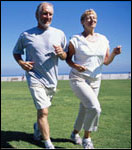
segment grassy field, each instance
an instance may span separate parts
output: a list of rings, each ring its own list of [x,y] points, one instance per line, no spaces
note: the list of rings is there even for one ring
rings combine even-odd
[[[99,97],[102,109],[102,113],[100,119],[99,127],[97,132],[92,133],[92,137],[94,144],[95,148],[131,148],[131,80],[103,80],[101,86]],[[36,110],[29,92],[26,82],[1,82],[1,148],[14,148],[21,149],[19,148],[34,149],[43,149],[44,145],[42,141],[36,142],[33,139],[33,123],[36,122]],[[58,85],[57,92],[53,99],[52,105],[49,110],[49,119],[51,138],[56,148],[61,148],[65,149],[72,148],[82,148],[81,146],[75,145],[71,142],[70,137],[71,132],[73,129],[74,122],[76,118],[78,110],[79,104],[79,100],[75,96],[70,88],[69,81],[59,81]],[[83,128],[80,135],[83,136]]]

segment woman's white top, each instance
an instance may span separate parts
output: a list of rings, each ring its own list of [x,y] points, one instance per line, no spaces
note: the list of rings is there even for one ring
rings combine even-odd
[[[72,68],[71,73],[72,74],[79,75],[83,75],[85,77],[97,78],[101,76],[102,68],[103,62],[104,64],[104,59],[106,55],[107,50],[109,47],[109,42],[105,36],[98,33],[93,33],[95,34],[88,39],[87,39],[81,34],[75,35],[72,37],[70,41],[74,47],[75,51],[74,60],[75,63],[86,67],[87,69],[86,71],[82,72],[77,71],[76,69]]]

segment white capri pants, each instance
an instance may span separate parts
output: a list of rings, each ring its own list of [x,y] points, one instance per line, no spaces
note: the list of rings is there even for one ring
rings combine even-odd
[[[95,79],[89,78],[85,79],[81,78],[73,79],[71,77],[70,81],[72,90],[73,90],[75,94],[80,100],[80,106],[78,116],[75,122],[74,127],[75,130],[80,131],[82,128],[83,127],[85,131],[95,131],[97,130],[98,122],[99,124],[99,119],[101,111],[100,104],[97,97],[99,92],[101,82],[101,78]]]

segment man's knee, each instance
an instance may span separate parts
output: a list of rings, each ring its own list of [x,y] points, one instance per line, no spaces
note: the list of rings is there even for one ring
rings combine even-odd
[[[42,109],[38,110],[37,114],[38,118],[41,118],[48,117],[48,108],[44,108],[46,109]]]

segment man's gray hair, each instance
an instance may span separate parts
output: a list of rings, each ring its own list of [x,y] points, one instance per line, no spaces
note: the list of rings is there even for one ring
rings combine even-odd
[[[52,4],[48,2],[43,2],[41,3],[37,6],[36,13],[35,13],[37,21],[38,21],[39,14],[41,11],[42,6],[41,8],[41,6],[45,4],[47,4],[53,8],[54,8],[53,4]]]

